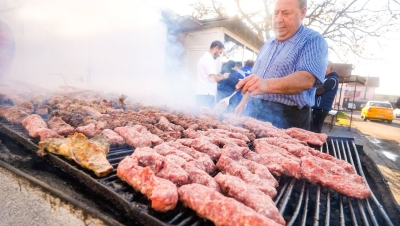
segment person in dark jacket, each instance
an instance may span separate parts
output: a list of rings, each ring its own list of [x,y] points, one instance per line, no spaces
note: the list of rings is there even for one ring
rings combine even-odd
[[[224,98],[229,96],[230,95],[235,91],[235,87],[236,85],[242,77],[236,70],[236,65],[235,61],[231,60],[230,60],[226,63],[223,65],[221,73],[223,74],[226,73],[230,73],[227,79],[218,82],[217,87],[217,102]],[[239,97],[238,95],[234,95],[230,100],[228,106],[224,112],[225,113],[232,113],[240,101]]]
[[[323,123],[330,110],[332,109],[332,105],[334,101],[338,88],[339,82],[339,78],[337,73],[333,71],[333,66],[332,62],[329,62],[326,71],[325,79],[323,85],[317,88],[316,93],[315,100],[315,104],[312,108],[312,116],[310,130],[317,133],[321,133]]]
[[[246,77],[247,77],[252,73],[252,69],[254,65],[254,61],[252,60],[248,60],[245,62],[245,66],[240,69],[240,70],[244,72],[245,76]]]

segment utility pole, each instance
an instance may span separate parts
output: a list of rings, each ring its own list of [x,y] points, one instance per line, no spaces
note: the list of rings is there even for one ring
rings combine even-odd
[[[367,78],[366,84],[367,84],[365,88],[364,99],[365,101],[366,99],[366,94],[368,89],[368,85],[369,75],[368,73]]]

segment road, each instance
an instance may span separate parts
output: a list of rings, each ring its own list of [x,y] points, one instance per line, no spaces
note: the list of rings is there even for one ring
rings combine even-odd
[[[400,118],[395,118],[391,124],[388,123],[383,121],[371,120],[364,121],[362,120],[360,115],[360,111],[355,111],[353,112],[352,123],[352,127],[359,129],[362,133],[367,134],[372,137],[376,137],[376,138],[396,141],[400,144]],[[348,116],[351,116],[351,112],[347,112]]]
[[[377,165],[388,182],[390,188],[398,204],[400,204],[400,118],[395,118],[391,124],[380,121],[369,121],[371,120],[364,121],[361,119],[359,111],[354,111],[352,118],[351,127],[360,131],[370,142],[370,147],[373,151],[370,155]],[[351,112],[347,112],[348,116],[351,116]]]

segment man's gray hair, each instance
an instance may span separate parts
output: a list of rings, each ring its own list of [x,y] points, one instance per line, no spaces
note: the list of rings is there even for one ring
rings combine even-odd
[[[307,0],[299,0],[299,4],[301,9],[306,8],[307,8]]]

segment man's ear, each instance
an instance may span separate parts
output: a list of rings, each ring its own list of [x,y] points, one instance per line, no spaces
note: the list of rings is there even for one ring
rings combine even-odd
[[[306,17],[307,9],[308,8],[303,8],[301,11],[301,18],[302,20]]]

